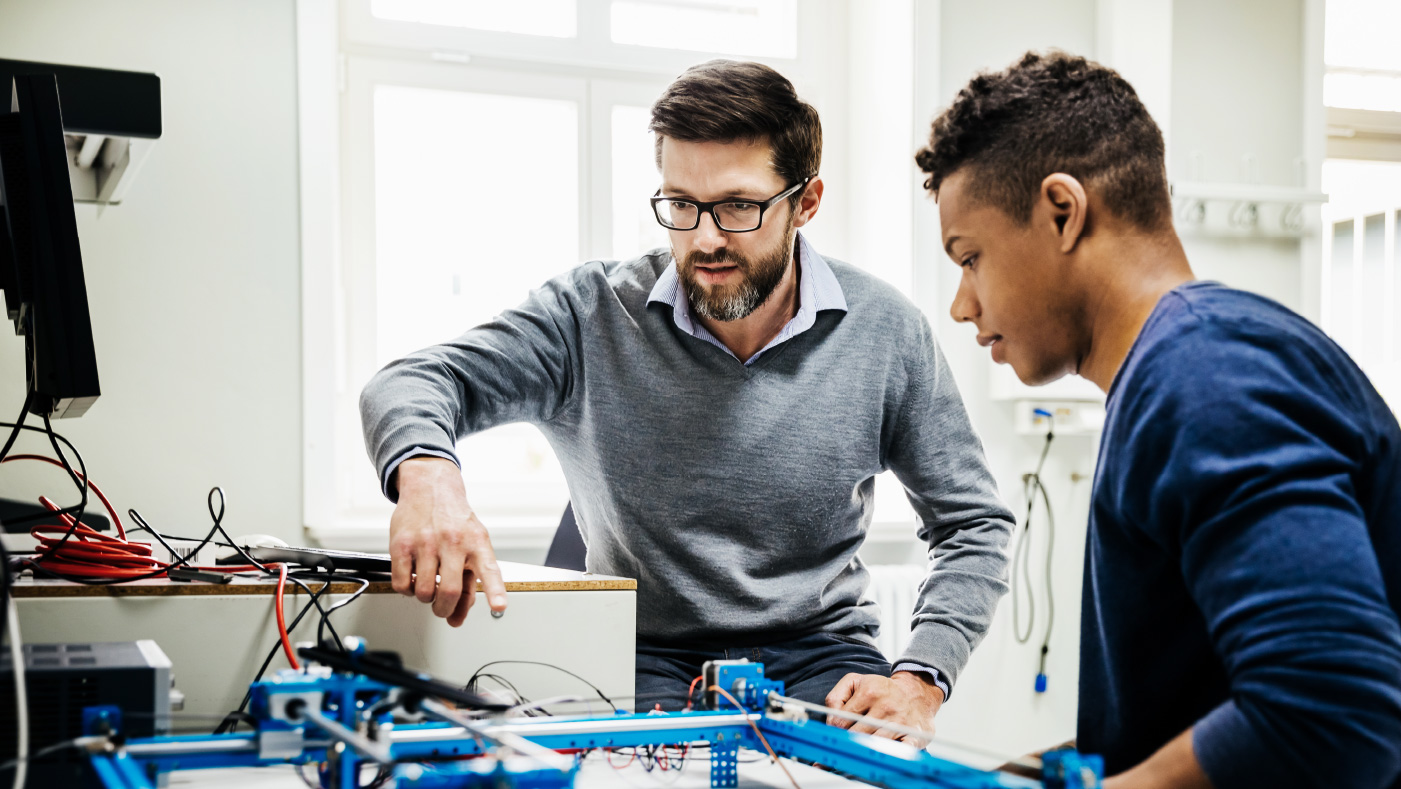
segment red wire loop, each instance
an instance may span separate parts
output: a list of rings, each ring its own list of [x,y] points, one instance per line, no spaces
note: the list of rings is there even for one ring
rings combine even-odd
[[[95,483],[87,478],[86,483],[110,514],[117,536],[105,535],[81,523],[48,498],[43,496],[38,499],[44,507],[57,514],[62,524],[41,524],[31,528],[30,533],[36,540],[40,555],[33,563],[42,569],[58,574],[91,579],[126,579],[142,577],[161,577],[165,574],[150,575],[156,571],[168,568],[173,564],[156,560],[149,544],[128,541],[121,519],[110,501]],[[267,568],[276,568],[279,575],[275,599],[279,636],[289,664],[295,669],[300,668],[286,627],[283,601],[288,572],[286,564],[267,564]],[[23,460],[44,462],[70,471],[82,481],[84,476],[55,459],[40,455],[18,454],[0,459],[0,463]],[[203,568],[228,572],[259,569],[249,566]]]

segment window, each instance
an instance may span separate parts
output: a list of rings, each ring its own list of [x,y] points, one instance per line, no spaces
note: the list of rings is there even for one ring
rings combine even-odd
[[[1323,188],[1331,198],[1325,209],[1325,286],[1322,317],[1323,327],[1353,357],[1394,410],[1401,413],[1401,323],[1396,318],[1401,309],[1401,279],[1398,275],[1397,230],[1401,220],[1401,162],[1386,162],[1328,159],[1323,168]]]
[[[796,0],[611,0],[611,40],[616,43],[712,52],[737,55],[794,58],[797,50]]]
[[[1322,327],[1345,348],[1395,410],[1401,409],[1401,324],[1396,317],[1401,307],[1401,281],[1396,241],[1397,226],[1401,219],[1401,50],[1395,46],[1395,31],[1401,27],[1401,5],[1389,0],[1328,0],[1326,5],[1324,101],[1328,108],[1329,138],[1322,185],[1330,200],[1324,207]]]
[[[309,434],[329,437],[320,443],[308,439],[308,520],[318,541],[382,551],[390,508],[362,451],[357,395],[377,369],[408,352],[451,338],[524,300],[532,288],[587,259],[626,259],[668,243],[647,202],[659,184],[648,123],[650,103],[686,66],[725,54],[764,60],[784,72],[805,92],[822,28],[792,0],[535,0],[507,3],[478,0],[342,0],[340,7],[340,229],[338,262],[319,283],[308,282],[306,299],[325,299],[324,309],[306,309],[335,322],[334,341],[308,348],[309,376],[325,375],[335,404],[332,414],[308,405]],[[517,535],[551,535],[570,494],[546,438],[531,425],[507,425],[468,438],[457,446],[470,501],[491,529],[498,549]],[[549,222],[540,217],[541,196],[548,196]]]
[[[382,19],[501,32],[571,38],[576,35],[576,10],[573,0],[514,0],[510,2],[495,0],[370,0],[371,15]]]
[[[1325,45],[1326,71],[1324,85],[1325,105],[1332,107],[1393,112],[1401,112],[1401,47],[1397,47],[1397,31],[1401,29],[1401,4],[1393,0],[1328,0],[1326,4]]]

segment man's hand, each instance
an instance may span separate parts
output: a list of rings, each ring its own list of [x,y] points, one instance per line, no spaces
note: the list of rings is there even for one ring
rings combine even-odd
[[[434,457],[418,457],[405,460],[396,469],[399,500],[390,522],[390,554],[392,562],[392,586],[395,591],[432,604],[433,613],[455,627],[462,625],[475,598],[476,583],[479,578],[492,611],[504,611],[507,604],[505,589],[487,531],[468,505],[460,471],[452,461]]]
[[[912,672],[900,671],[888,678],[878,675],[847,674],[826,697],[826,706],[889,721],[907,727],[929,732],[931,739],[934,731],[933,720],[944,700],[944,694],[930,679]],[[828,724],[855,731],[899,740],[923,748],[929,741],[863,723],[858,723],[828,715]]]

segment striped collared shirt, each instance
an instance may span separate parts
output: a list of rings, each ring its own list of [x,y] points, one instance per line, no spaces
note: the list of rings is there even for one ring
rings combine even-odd
[[[747,366],[755,362],[768,350],[811,328],[815,322],[817,313],[824,310],[847,311],[847,303],[837,280],[827,264],[799,232],[795,246],[799,263],[798,308],[794,316],[769,343],[747,360],[741,360]],[[692,336],[710,343],[734,357],[733,353],[694,317],[673,260],[673,264],[663,271],[650,293],[648,301],[667,304],[673,308],[673,318],[677,327]]]

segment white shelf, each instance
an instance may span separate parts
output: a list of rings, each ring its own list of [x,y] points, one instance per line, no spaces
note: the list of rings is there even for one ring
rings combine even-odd
[[[1213,182],[1178,182],[1171,185],[1171,195],[1174,200],[1187,199],[1202,201],[1226,201],[1252,203],[1317,204],[1329,202],[1327,194],[1302,188],[1252,184]]]

